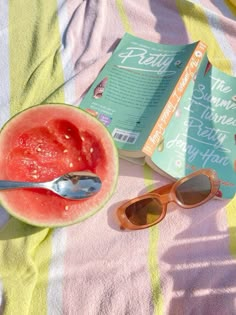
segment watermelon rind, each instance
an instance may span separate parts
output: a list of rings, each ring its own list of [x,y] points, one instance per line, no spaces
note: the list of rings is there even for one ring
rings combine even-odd
[[[87,116],[89,116],[89,119],[95,123],[93,124],[99,125],[100,129],[105,131],[107,138],[110,142],[112,144],[112,148],[113,152],[108,153],[113,157],[113,163],[112,163],[114,175],[112,179],[110,188],[109,190],[102,200],[94,209],[87,212],[83,215],[70,221],[70,220],[55,222],[57,221],[51,222],[44,222],[46,221],[41,222],[37,220],[29,219],[26,217],[19,214],[21,213],[13,211],[13,209],[9,208],[7,202],[5,202],[4,197],[0,193],[0,204],[9,214],[23,222],[35,226],[49,228],[60,227],[72,225],[83,221],[87,219],[95,214],[104,207],[113,195],[116,189],[118,180],[119,166],[119,161],[118,152],[116,146],[112,137],[105,126],[95,117],[94,117],[82,109],[73,105],[64,103],[49,103],[47,104],[39,104],[31,106],[21,111],[13,116],[4,124],[0,130],[0,138],[5,128],[14,121],[16,117],[29,110],[35,108],[39,108],[43,106],[62,106],[75,109]]]

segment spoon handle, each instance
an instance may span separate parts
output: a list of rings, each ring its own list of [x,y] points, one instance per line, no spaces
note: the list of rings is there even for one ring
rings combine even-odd
[[[16,181],[0,180],[0,190],[7,190],[19,188],[25,188],[42,187],[41,183],[35,182],[24,182]]]

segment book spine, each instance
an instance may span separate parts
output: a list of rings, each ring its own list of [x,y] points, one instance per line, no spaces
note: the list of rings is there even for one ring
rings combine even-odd
[[[206,44],[200,41],[199,41],[196,46],[188,62],[177,83],[166,104],[154,126],[147,140],[142,149],[142,152],[149,156],[153,154],[155,149],[161,141],[165,130],[178,105],[178,104],[188,85],[196,72],[201,61],[202,60],[207,48]]]

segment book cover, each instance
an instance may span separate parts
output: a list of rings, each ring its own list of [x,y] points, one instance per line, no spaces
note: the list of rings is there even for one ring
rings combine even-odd
[[[125,151],[126,156],[130,152],[130,156],[140,157],[145,155],[142,149],[150,133],[174,88],[185,68],[190,58],[197,46],[198,42],[185,45],[165,45],[144,40],[126,33],[82,101],[80,107],[88,111],[102,121],[112,135],[118,148]]]
[[[211,65],[206,55],[201,64],[197,74],[191,81],[182,97],[176,110],[166,129],[162,138],[151,157],[151,161],[170,175],[176,178],[180,178],[193,171],[202,168],[212,168],[216,170],[221,182],[219,196],[225,198],[232,198],[236,191],[236,88],[236,78],[226,74]]]

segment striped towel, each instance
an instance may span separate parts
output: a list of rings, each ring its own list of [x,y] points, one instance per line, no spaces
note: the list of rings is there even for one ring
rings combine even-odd
[[[114,212],[119,202],[169,182],[145,166],[138,166],[121,159],[118,185],[114,196],[100,212],[83,222],[69,227],[53,229],[44,229],[30,226],[9,217],[5,210],[0,207],[0,313],[7,315],[47,314],[94,315],[147,315],[151,314],[200,315],[236,315],[236,200],[213,200],[200,207],[189,210],[184,210],[175,205],[170,205],[165,219],[158,225],[146,230],[129,232],[120,231],[114,217]],[[208,44],[208,55],[212,63],[227,74],[236,75],[236,8],[228,1],[197,0],[193,1],[175,0],[56,0],[21,0],[15,1],[5,0],[0,3],[0,125],[4,124],[11,116],[28,107],[40,103],[63,102],[78,106],[81,98],[111,54],[118,39],[128,32],[145,39],[167,44],[186,44],[200,39]]]

